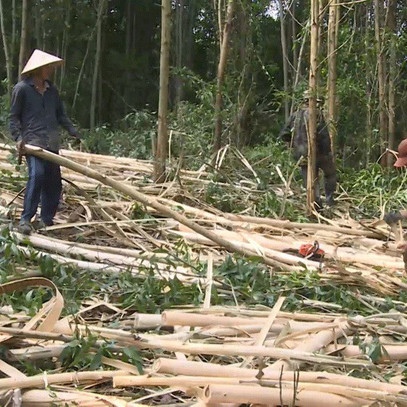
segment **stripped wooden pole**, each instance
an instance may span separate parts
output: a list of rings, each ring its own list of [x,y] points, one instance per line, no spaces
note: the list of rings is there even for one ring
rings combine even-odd
[[[29,145],[25,145],[25,151],[28,155],[32,155],[65,167],[94,179],[119,191],[131,197],[142,204],[156,209],[158,212],[174,219],[198,233],[204,236],[229,251],[239,253],[246,256],[251,256],[262,257],[254,251],[243,248],[233,242],[227,240],[218,236],[213,232],[203,227],[192,221],[183,215],[170,209],[166,206],[158,202],[158,200],[150,197],[140,192],[135,188],[113,179],[99,172],[88,167],[74,162],[66,158],[43,149],[39,147]],[[290,268],[278,261],[262,256],[263,261],[268,265],[280,268]]]

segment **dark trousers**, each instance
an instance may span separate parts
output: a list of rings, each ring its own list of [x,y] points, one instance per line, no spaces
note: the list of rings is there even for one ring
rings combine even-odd
[[[62,189],[60,166],[28,154],[26,158],[28,166],[29,176],[24,199],[24,205],[21,222],[29,222],[36,213],[38,206],[41,200],[41,218],[46,225],[51,225],[54,217],[57,210]]]
[[[326,197],[327,204],[329,205],[333,203],[333,195],[335,191],[337,182],[336,167],[333,158],[331,154],[317,157],[316,162],[316,168],[315,175],[316,173],[315,188],[315,200],[317,204],[321,206],[320,190],[319,185],[319,170],[321,169],[324,174],[324,185]],[[303,165],[305,166],[301,166],[301,171],[304,184],[305,188],[307,185],[307,165]]]

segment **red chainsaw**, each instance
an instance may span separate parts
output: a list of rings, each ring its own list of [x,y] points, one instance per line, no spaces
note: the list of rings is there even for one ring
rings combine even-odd
[[[315,241],[314,244],[302,244],[299,249],[298,251],[293,249],[288,249],[284,250],[284,252],[296,255],[307,259],[316,260],[321,260],[323,259],[325,255],[325,251],[321,249],[320,249],[318,241]]]

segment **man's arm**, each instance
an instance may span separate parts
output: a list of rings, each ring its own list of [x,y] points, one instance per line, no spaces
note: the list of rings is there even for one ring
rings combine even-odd
[[[57,118],[59,123],[63,128],[67,130],[70,135],[77,138],[81,138],[77,130],[74,126],[72,122],[68,117],[65,110],[63,103],[61,99],[58,94]]]
[[[9,117],[9,128],[11,135],[12,139],[17,142],[22,140],[21,127],[21,115],[23,107],[24,101],[24,89],[20,86],[15,86],[12,93],[10,112]]]
[[[321,150],[320,153],[325,154],[327,154],[331,152],[331,142],[330,138],[327,124],[321,111],[319,111],[318,114],[317,135],[319,145]]]
[[[279,134],[279,137],[283,139],[286,142],[290,142],[292,137],[292,133],[295,120],[295,114],[292,114],[289,119],[285,125],[281,130]]]

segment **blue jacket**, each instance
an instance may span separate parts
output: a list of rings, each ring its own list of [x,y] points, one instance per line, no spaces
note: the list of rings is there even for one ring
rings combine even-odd
[[[61,126],[67,130],[71,136],[76,136],[77,132],[71,121],[67,116],[62,102],[57,89],[50,81],[46,81],[47,88],[42,96],[35,88],[33,80],[30,76],[16,84],[13,90],[9,120],[9,126],[12,137],[15,141],[23,140],[25,143],[35,145],[53,151],[58,152],[60,145],[60,136],[59,127]]]

